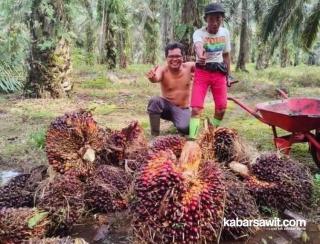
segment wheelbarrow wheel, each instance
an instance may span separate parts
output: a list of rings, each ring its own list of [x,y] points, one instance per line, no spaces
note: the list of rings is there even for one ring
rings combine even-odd
[[[320,167],[320,151],[318,150],[317,149],[314,145],[311,144],[310,148],[311,154],[313,158],[314,161],[318,167],[319,169]],[[320,131],[316,131],[316,138],[319,143],[320,141]]]

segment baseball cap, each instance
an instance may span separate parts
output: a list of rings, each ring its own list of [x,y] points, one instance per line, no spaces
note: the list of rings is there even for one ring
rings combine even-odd
[[[213,13],[222,13],[224,16],[225,12],[225,11],[221,4],[217,3],[213,3],[209,4],[205,7],[204,12],[205,12],[205,16],[206,16]]]

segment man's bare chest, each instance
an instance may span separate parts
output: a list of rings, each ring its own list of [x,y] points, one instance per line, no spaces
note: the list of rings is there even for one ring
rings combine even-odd
[[[175,75],[167,74],[169,75],[164,75],[162,82],[162,85],[165,90],[186,89],[187,89],[190,87],[192,78],[191,74],[185,74]]]

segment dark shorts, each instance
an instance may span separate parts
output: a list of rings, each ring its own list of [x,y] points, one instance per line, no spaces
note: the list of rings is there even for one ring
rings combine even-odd
[[[190,108],[181,108],[175,105],[161,97],[157,96],[156,97],[152,97],[149,101],[148,105],[147,110],[149,114],[160,114],[162,119],[170,121],[172,121],[174,125],[178,130],[180,132],[184,134],[188,134],[189,132],[189,123],[191,115],[191,111]]]

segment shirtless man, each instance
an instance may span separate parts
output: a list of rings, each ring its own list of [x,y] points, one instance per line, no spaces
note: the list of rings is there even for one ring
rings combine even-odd
[[[162,66],[157,66],[147,73],[147,78],[153,83],[160,83],[162,96],[152,97],[149,102],[147,110],[149,114],[151,131],[151,135],[156,136],[160,135],[160,118],[173,122],[174,126],[178,129],[178,131],[184,134],[189,134],[189,122],[191,115],[191,111],[189,107],[192,81],[195,67],[194,62],[189,62],[183,63],[184,48],[182,44],[178,43],[170,43],[165,47],[166,64]]]

